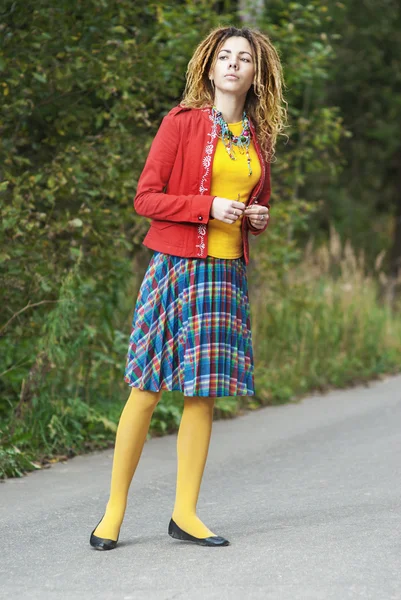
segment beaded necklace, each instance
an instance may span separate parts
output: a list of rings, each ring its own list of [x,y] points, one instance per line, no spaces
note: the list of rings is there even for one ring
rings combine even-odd
[[[245,111],[243,112],[242,121],[242,130],[239,136],[235,136],[229,128],[227,123],[224,119],[221,112],[214,105],[212,108],[212,117],[215,123],[218,127],[218,135],[225,147],[229,156],[232,160],[236,160],[236,158],[233,146],[237,146],[241,154],[246,153],[249,176],[252,175],[251,160],[249,152],[249,148],[251,140],[251,132],[249,122],[249,120]]]

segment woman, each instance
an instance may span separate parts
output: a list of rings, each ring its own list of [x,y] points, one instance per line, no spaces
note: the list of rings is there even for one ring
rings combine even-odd
[[[269,220],[270,164],[277,136],[283,127],[285,112],[282,95],[282,71],[278,55],[268,38],[255,30],[227,27],[214,30],[197,48],[188,66],[186,86],[182,102],[165,117],[154,140],[138,184],[134,205],[138,214],[152,218],[152,223],[143,243],[154,251],[138,295],[125,370],[125,380],[132,390],[121,416],[116,437],[110,495],[105,514],[91,535],[90,544],[97,549],[108,550],[116,547],[125,511],[129,487],[140,457],[154,409],[164,390],[181,390],[184,396],[184,407],[177,440],[177,483],[175,504],[168,530],[171,537],[206,546],[227,546],[228,540],[212,532],[197,516],[196,507],[211,436],[214,401],[218,396],[254,395],[253,357],[246,270],[249,259],[248,232],[259,236],[266,228]]]

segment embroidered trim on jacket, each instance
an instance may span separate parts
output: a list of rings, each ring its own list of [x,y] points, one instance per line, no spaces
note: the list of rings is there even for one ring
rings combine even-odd
[[[204,169],[199,188],[199,193],[202,195],[208,191],[208,187],[205,187],[206,182],[209,175],[214,145],[214,141],[217,136],[217,126],[210,112],[209,117],[212,122],[212,127],[211,132],[207,134],[209,138],[206,143],[204,156],[202,162]],[[199,242],[196,246],[198,249],[198,256],[203,257],[205,248],[204,238],[207,230],[205,225],[198,225],[198,238]]]
[[[204,225],[199,225],[198,228],[198,238],[199,242],[200,243],[196,244],[196,248],[198,248],[198,256],[199,256],[203,257],[206,246],[204,242],[204,239],[206,235],[206,226]]]
[[[201,181],[199,189],[200,194],[204,194],[209,189],[205,185],[206,181],[208,177],[212,160],[213,149],[214,145],[214,140],[217,136],[217,127],[211,114],[209,114],[209,117],[212,122],[212,129],[210,133],[208,133],[208,137],[211,139],[207,141],[205,148],[205,153],[203,158],[202,163],[204,167],[204,172]]]

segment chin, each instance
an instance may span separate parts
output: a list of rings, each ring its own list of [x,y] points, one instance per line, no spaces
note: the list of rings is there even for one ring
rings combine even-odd
[[[243,85],[240,82],[236,81],[225,81],[221,86],[221,88],[220,88],[222,92],[235,92],[241,95],[246,93],[247,92],[243,89]]]

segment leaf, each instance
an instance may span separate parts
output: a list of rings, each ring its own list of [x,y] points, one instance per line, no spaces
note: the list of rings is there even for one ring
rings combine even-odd
[[[119,33],[126,34],[127,32],[126,28],[120,25],[119,25],[111,28],[110,31],[114,33]]]
[[[37,73],[37,72],[33,74],[34,79],[42,83],[47,83],[47,77],[46,73]]]

